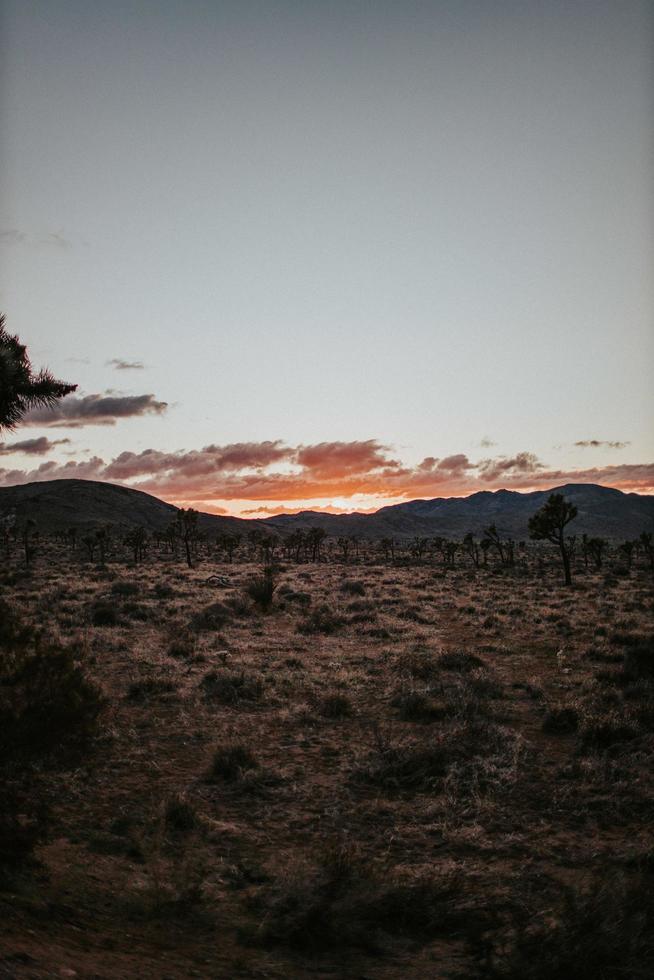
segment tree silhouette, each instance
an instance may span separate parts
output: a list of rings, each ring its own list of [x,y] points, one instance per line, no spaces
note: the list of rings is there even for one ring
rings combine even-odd
[[[43,369],[34,375],[25,344],[21,344],[18,337],[8,334],[5,328],[5,316],[0,314],[0,429],[13,429],[30,409],[41,406],[51,407],[56,400],[75,390],[77,386],[56,380],[49,371]]]
[[[551,494],[547,501],[529,520],[529,531],[531,539],[540,540],[547,540],[558,546],[564,567],[565,585],[571,585],[571,559],[569,545],[564,536],[564,527],[576,517],[578,512],[576,506],[566,501],[562,494]]]

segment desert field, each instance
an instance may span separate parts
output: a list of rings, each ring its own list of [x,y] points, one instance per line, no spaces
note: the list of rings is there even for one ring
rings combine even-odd
[[[555,558],[476,568],[461,561],[452,569],[432,559],[385,561],[377,554],[318,562],[282,560],[273,572],[275,592],[268,609],[260,562],[200,555],[190,569],[180,555],[150,553],[135,567],[127,551],[99,563],[59,543],[47,543],[25,569],[19,549],[6,559],[0,576],[2,667],[0,713],[6,758],[0,855],[0,978],[354,977],[359,978],[644,978],[654,971],[654,688],[652,572],[642,555],[628,568],[614,555],[598,570],[577,562],[572,588],[565,588]]]

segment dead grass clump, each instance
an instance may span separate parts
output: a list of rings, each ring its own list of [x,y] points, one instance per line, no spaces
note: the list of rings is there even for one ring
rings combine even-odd
[[[438,666],[444,670],[464,673],[468,673],[477,668],[484,667],[484,661],[475,655],[464,651],[449,651],[443,653],[438,659]]]
[[[147,678],[132,682],[128,688],[127,697],[130,701],[142,703],[154,698],[160,697],[173,692],[177,689],[172,681],[155,678]]]
[[[469,924],[474,916],[460,905],[461,882],[453,873],[406,881],[375,875],[352,850],[341,846],[328,851],[317,864],[299,863],[272,888],[264,889],[254,906],[263,916],[256,938],[264,946],[285,945],[294,949],[327,952],[355,948],[379,953],[390,939],[397,936],[419,943]]]
[[[216,602],[207,606],[193,615],[188,625],[189,629],[195,631],[214,631],[222,629],[231,619],[232,612],[227,605],[221,602]]]
[[[310,612],[298,625],[298,632],[307,635],[320,634],[327,635],[331,635],[341,630],[344,624],[343,618],[339,615],[327,604],[322,604]]]
[[[166,651],[168,656],[177,659],[190,659],[195,655],[197,648],[197,638],[189,631],[182,631],[172,638]]]
[[[164,811],[164,819],[166,828],[170,831],[181,834],[191,832],[198,824],[198,815],[196,809],[185,794],[181,793],[175,793],[169,797],[165,804]]]
[[[211,670],[202,678],[200,685],[208,699],[215,700],[227,705],[235,706],[243,702],[260,702],[264,695],[264,681],[262,677],[245,671]]]
[[[342,593],[346,595],[363,597],[367,593],[363,582],[352,580],[346,580],[342,582],[340,589]]]
[[[354,709],[351,700],[347,695],[341,694],[331,694],[320,699],[317,706],[320,713],[323,717],[335,720],[352,717],[354,713]]]
[[[438,677],[440,671],[439,660],[430,650],[419,647],[417,647],[407,653],[400,656],[395,660],[395,668],[403,673],[405,672],[414,678],[426,682]]]
[[[106,627],[114,627],[120,625],[120,620],[119,611],[115,603],[111,599],[101,598],[93,603],[90,609],[90,619],[93,626]]]
[[[434,700],[429,693],[417,690],[405,690],[397,694],[391,701],[392,706],[398,709],[398,713],[400,720],[409,722],[432,723],[447,716],[447,710],[443,703]]]
[[[540,909],[526,907],[519,910],[509,934],[501,932],[490,938],[495,947],[484,966],[484,975],[495,980],[549,980],[554,977],[575,977],[579,980],[645,980],[654,974],[654,892],[651,881],[646,878],[630,883],[621,875],[612,874],[592,890],[582,893],[572,888],[565,888],[560,907],[545,914]]]
[[[232,743],[220,747],[214,753],[207,776],[208,781],[222,780],[229,782],[235,782],[242,779],[246,773],[260,768],[258,762],[250,750],[240,743]]]
[[[542,724],[542,731],[548,734],[561,735],[574,733],[578,730],[579,724],[579,714],[576,708],[572,706],[558,705],[550,708],[547,712]]]
[[[515,762],[516,736],[492,724],[455,725],[444,731],[440,731],[428,740],[416,741],[391,742],[378,735],[374,751],[356,767],[353,774],[356,780],[378,786],[389,792],[429,792],[439,788],[447,775],[456,767],[460,777],[471,778],[470,764],[484,759],[487,764],[485,768],[490,773],[493,756],[496,770]],[[482,779],[475,772],[477,782],[481,787]],[[470,771],[464,774],[466,765]]]
[[[130,598],[137,596],[141,590],[139,583],[127,580],[121,580],[117,581],[114,581],[110,590],[112,595],[121,597]]]

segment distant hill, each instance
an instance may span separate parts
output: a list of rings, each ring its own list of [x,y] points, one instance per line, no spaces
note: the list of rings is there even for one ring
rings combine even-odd
[[[142,526],[151,531],[165,528],[174,520],[178,508],[142,491],[103,482],[73,479],[37,482],[0,489],[0,515],[15,512],[18,520],[31,517],[36,520],[40,528],[53,531],[75,526],[82,529],[111,524],[118,527]],[[252,522],[229,517],[202,514],[200,520],[201,527],[216,532],[249,529],[253,526]]]
[[[504,490],[479,492],[464,498],[440,498],[412,501],[382,508],[374,514],[333,515],[311,511],[253,521],[207,514],[200,514],[200,526],[210,533],[251,531],[256,527],[286,534],[297,528],[322,527],[332,536],[356,535],[366,539],[389,537],[401,539],[423,536],[461,537],[468,531],[478,534],[493,522],[502,536],[523,539],[527,537],[528,519],[545,501],[551,492],[561,493],[578,507],[578,517],[570,527],[571,533],[597,535],[615,539],[635,537],[643,530],[654,531],[654,497],[629,493],[593,484],[570,484],[561,487],[528,493]],[[40,482],[0,489],[0,515],[15,512],[19,520],[32,516],[43,530],[58,530],[73,526],[86,528],[109,524],[126,528],[137,525],[153,530],[164,528],[174,519],[177,508],[141,491],[107,483],[81,480],[59,480]]]
[[[490,524],[494,523],[501,535],[522,539],[527,538],[529,517],[541,507],[551,493],[561,493],[578,507],[578,516],[570,527],[572,533],[618,538],[634,537],[644,530],[654,531],[654,497],[623,492],[593,484],[569,484],[561,487],[527,493],[504,490],[479,492],[463,498],[437,498],[430,500],[417,500],[385,507],[373,514],[328,515],[309,511],[297,515],[272,517],[262,523],[284,530],[284,528],[322,526],[333,536],[359,535],[363,538],[395,537],[400,539],[417,536],[441,535],[459,538],[469,531],[479,534]]]

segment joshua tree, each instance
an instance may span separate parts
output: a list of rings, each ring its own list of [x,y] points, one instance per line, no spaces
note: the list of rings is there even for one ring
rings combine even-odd
[[[321,548],[324,541],[327,536],[327,532],[322,527],[314,527],[307,532],[306,539],[306,544],[307,548],[310,552],[311,560],[315,562],[321,560]]]
[[[562,494],[551,494],[547,501],[529,520],[529,529],[530,537],[535,540],[547,540],[558,546],[564,567],[565,585],[571,585],[571,561],[569,544],[564,535],[564,529],[577,515],[577,507],[565,500]]]
[[[603,556],[607,543],[606,539],[600,538],[589,538],[586,542],[586,546],[587,552],[591,557],[597,569],[601,569],[603,562]]]
[[[21,530],[21,534],[24,552],[25,565],[29,566],[34,554],[33,539],[39,535],[36,529],[36,521],[29,517],[24,523]]]
[[[52,406],[56,400],[75,390],[77,386],[57,380],[44,368],[34,375],[25,345],[21,344],[18,337],[10,335],[6,332],[4,315],[0,315],[0,432],[3,428],[13,429],[30,409],[41,406]]]
[[[623,554],[626,560],[628,569],[631,569],[634,553],[637,553],[638,541],[634,540],[626,540],[620,545],[618,550]]]
[[[482,547],[487,540],[486,550],[492,546],[497,550],[502,565],[514,566],[514,543],[513,539],[509,539],[503,543],[494,523],[484,530],[484,541],[482,541]]]
[[[462,547],[472,560],[475,568],[479,568],[480,558],[479,547],[476,542],[472,533],[468,532],[463,538]]]
[[[138,526],[131,529],[125,537],[125,544],[132,549],[135,565],[144,559],[147,537],[144,527]]]
[[[654,570],[654,549],[652,532],[642,532],[639,538],[639,543],[647,557],[653,570]]]
[[[184,542],[187,562],[189,568],[192,567],[192,545],[197,538],[197,525],[198,513],[194,509],[190,508],[188,510],[180,509],[177,513],[178,524],[181,537]]]

